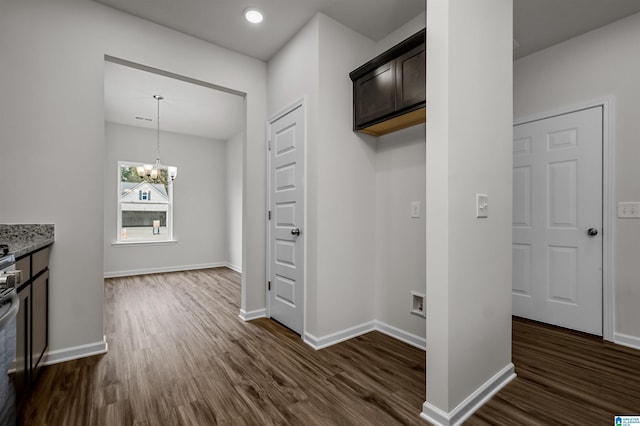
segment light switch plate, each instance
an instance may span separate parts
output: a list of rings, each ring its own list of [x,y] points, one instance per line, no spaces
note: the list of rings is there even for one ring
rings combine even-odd
[[[420,216],[420,201],[412,201],[411,204],[411,218],[419,218]]]
[[[487,218],[489,209],[488,211],[489,206],[488,205],[488,195],[486,194],[476,194],[476,218]]]

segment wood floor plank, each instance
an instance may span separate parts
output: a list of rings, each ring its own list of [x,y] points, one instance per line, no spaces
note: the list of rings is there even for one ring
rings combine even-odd
[[[225,268],[207,270],[105,279],[105,333],[110,346],[107,354],[45,367],[22,416],[21,424],[32,426],[117,425],[426,425],[419,416],[425,397],[425,353],[376,331],[319,351],[309,348],[297,335],[274,321],[263,319],[247,322],[238,319],[241,275]],[[518,376],[466,422],[470,425],[487,425],[610,424],[614,414],[640,414],[640,351],[620,347],[593,337],[527,321],[513,319],[513,359]]]

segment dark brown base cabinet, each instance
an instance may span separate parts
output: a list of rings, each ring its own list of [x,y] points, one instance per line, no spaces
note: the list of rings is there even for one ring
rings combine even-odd
[[[29,389],[34,383],[48,348],[48,310],[49,288],[49,271],[48,267],[50,247],[46,247],[17,259],[16,269],[22,270],[21,282],[18,288],[18,294],[20,301],[17,323],[17,342],[14,381],[19,404],[19,408],[24,401]]]
[[[425,48],[426,30],[422,30],[358,68],[350,73],[350,77],[353,82],[354,131],[379,136],[414,125],[426,122],[426,53]]]

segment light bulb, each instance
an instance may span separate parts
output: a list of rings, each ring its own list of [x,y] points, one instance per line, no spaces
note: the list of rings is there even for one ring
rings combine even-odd
[[[264,17],[262,13],[262,12],[255,8],[248,8],[243,11],[246,20],[251,23],[256,24],[257,24],[263,21]]]
[[[168,174],[171,180],[173,180],[176,178],[177,174],[177,167],[172,166],[168,166]]]

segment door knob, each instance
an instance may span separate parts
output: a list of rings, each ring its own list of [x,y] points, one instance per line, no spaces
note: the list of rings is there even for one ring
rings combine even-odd
[[[589,228],[587,231],[587,235],[590,236],[596,236],[598,234],[598,230],[595,228]]]
[[[291,234],[297,236],[301,235],[300,234],[300,229],[298,228],[295,228],[291,229]]]

